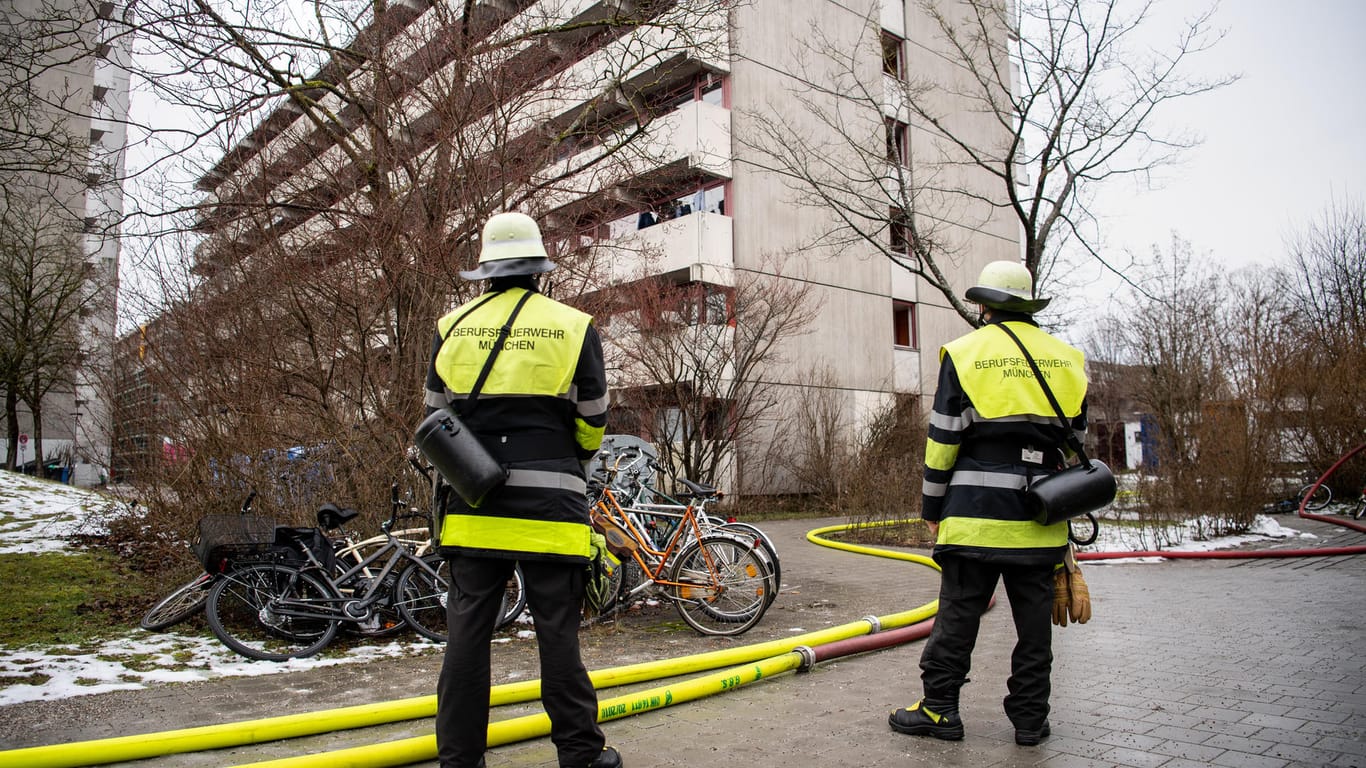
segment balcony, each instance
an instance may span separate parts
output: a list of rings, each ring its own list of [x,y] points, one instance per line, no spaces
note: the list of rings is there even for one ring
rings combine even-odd
[[[732,175],[730,111],[723,107],[698,101],[688,103],[650,123],[646,134],[628,149],[610,160],[611,168],[595,162],[607,151],[600,145],[592,146],[545,169],[539,182],[558,191],[547,202],[551,211],[571,216],[581,199],[597,194],[612,191],[647,202],[668,195],[686,179],[692,184],[700,180],[730,179]]]
[[[697,212],[635,231],[598,247],[609,268],[609,281],[626,282],[646,276],[686,272],[685,280],[706,282],[717,285],[732,285],[733,252],[732,221],[729,217],[715,213]]]

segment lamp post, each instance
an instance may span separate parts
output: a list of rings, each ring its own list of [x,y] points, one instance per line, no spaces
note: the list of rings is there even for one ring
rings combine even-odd
[[[72,439],[67,481],[75,486],[77,469],[80,463],[79,454],[79,436],[81,425],[82,409],[86,402],[85,400],[78,398],[74,400],[76,409],[73,413],[73,422]]]

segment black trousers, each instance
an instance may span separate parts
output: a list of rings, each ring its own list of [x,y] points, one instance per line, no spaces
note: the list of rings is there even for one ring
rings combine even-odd
[[[473,768],[479,765],[487,746],[491,676],[490,643],[506,582],[512,576],[513,560],[461,556],[450,559],[451,585],[448,603],[449,638],[438,683],[436,726],[438,755],[442,768]],[[597,724],[597,697],[581,659],[578,636],[585,569],[582,565],[522,560],[521,564],[529,608],[535,623],[542,681],[542,702],[551,721],[551,735],[561,766],[585,767],[602,752],[606,739]]]
[[[1017,729],[1038,729],[1048,716],[1051,687],[1051,612],[1054,565],[1010,565],[948,555],[935,557],[942,570],[938,612],[920,661],[926,706],[935,711],[957,712],[960,688],[967,683],[981,619],[999,580],[1003,580],[1018,638],[1011,656],[1011,674],[1007,682],[1008,693],[1003,702],[1005,712]]]

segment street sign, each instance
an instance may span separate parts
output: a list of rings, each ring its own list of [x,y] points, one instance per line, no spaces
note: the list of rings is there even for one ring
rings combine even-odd
[[[29,437],[27,433],[20,433],[18,437],[18,441],[21,446],[28,444]]]

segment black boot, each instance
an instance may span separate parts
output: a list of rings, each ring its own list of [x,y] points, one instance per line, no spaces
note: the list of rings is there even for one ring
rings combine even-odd
[[[1017,728],[1015,732],[1015,740],[1017,745],[1026,746],[1035,746],[1050,736],[1050,724],[1045,720],[1038,729],[1023,729]]]
[[[956,711],[942,713],[924,708],[922,699],[909,707],[896,710],[889,717],[888,722],[893,729],[901,733],[920,736],[930,736],[943,740],[961,740],[964,736],[963,724]]]

